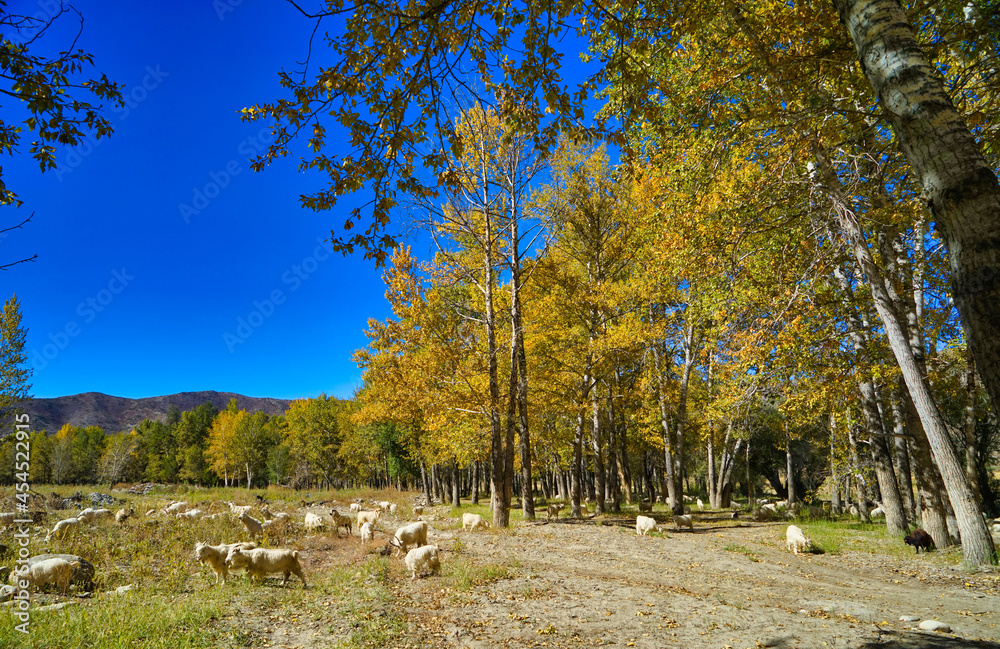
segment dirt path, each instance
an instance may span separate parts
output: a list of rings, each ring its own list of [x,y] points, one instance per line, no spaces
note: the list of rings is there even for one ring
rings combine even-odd
[[[751,524],[739,527],[696,528],[694,532],[670,532],[665,536],[637,537],[628,519],[599,525],[563,522],[519,527],[514,534],[445,532],[437,536],[443,548],[459,537],[464,555],[480,563],[515,561],[517,577],[497,581],[460,596],[436,590],[433,578],[399,586],[399,595],[409,600],[408,609],[428,642],[440,647],[562,647],[581,646],[652,647],[865,647],[869,646],[946,647],[973,646],[1000,649],[1000,573],[968,574],[959,570],[933,567],[922,556],[904,559],[849,552],[833,555],[793,555],[783,548],[784,524]],[[939,620],[951,626],[952,634],[917,632],[915,623],[900,622],[901,614]]]

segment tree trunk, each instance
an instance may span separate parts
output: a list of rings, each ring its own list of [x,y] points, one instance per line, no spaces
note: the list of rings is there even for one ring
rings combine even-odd
[[[627,450],[626,428],[624,422],[621,422],[618,427],[617,441],[619,445],[618,462],[619,481],[625,490],[625,502],[631,505],[634,501],[631,472],[629,465],[629,458]]]
[[[852,428],[849,423],[847,432],[851,458],[852,475],[854,476],[855,487],[857,492],[858,503],[857,505],[860,516],[863,522],[870,522],[868,502],[868,496],[867,481],[864,476],[857,445],[857,440]]]
[[[712,509],[717,509],[720,507],[719,502],[719,490],[716,489],[716,480],[715,457],[714,440],[715,434],[713,425],[709,424],[708,432],[706,442],[708,473],[707,477],[709,501]]]
[[[792,445],[792,441],[790,435],[787,430],[787,423],[786,426],[786,457],[787,495],[786,500],[788,507],[798,500],[795,488],[795,469],[793,460]]]
[[[479,504],[480,476],[480,464],[478,460],[473,462],[472,469],[471,500],[472,504],[477,505]]]
[[[427,501],[427,507],[431,506],[433,502],[431,485],[425,463],[421,462],[420,464],[422,485],[425,497]]]
[[[930,449],[920,426],[920,420],[905,391],[905,386],[901,385],[897,391],[906,431],[912,450],[910,455],[918,494],[920,514],[920,527],[930,534],[937,548],[941,549],[952,545],[947,526],[944,487],[932,459]]]
[[[888,531],[895,535],[905,534],[907,530],[907,523],[891,459],[885,439],[885,428],[878,405],[876,392],[872,383],[864,379],[859,386],[862,397],[862,405],[869,434],[868,444],[872,455],[877,480],[882,498],[882,504]]]
[[[965,374],[966,403],[965,407],[964,430],[966,447],[965,452],[965,470],[967,479],[974,496],[981,509],[982,505],[981,489],[979,482],[979,472],[976,433],[976,410],[975,406],[976,396],[976,371],[974,357],[967,349],[967,366]]]
[[[841,478],[839,474],[838,463],[836,451],[836,420],[835,415],[831,412],[829,416],[830,448],[830,476],[829,480],[830,484],[831,514],[836,515],[840,514],[843,510],[840,487]]]
[[[605,510],[605,468],[603,450],[602,428],[600,424],[599,391],[596,383],[591,393],[592,419],[592,445],[594,456],[593,462],[595,483],[594,489],[595,493],[595,502],[594,515],[603,515]]]

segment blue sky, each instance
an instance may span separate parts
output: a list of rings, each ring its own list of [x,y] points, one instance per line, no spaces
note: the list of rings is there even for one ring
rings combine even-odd
[[[73,0],[86,22],[77,46],[94,55],[94,71],[126,84],[127,107],[110,114],[116,130],[112,138],[57,152],[60,169],[42,174],[27,154],[32,137],[25,137],[16,156],[0,159],[5,183],[25,201],[21,209],[5,208],[4,226],[35,212],[33,222],[3,239],[4,261],[38,253],[37,262],[18,265],[1,274],[5,298],[16,292],[22,304],[35,397],[51,397],[93,391],[134,398],[197,390],[231,391],[253,396],[292,398],[329,394],[348,398],[360,383],[360,371],[351,361],[352,352],[365,344],[366,319],[389,317],[381,274],[370,261],[331,253],[322,244],[353,204],[347,200],[333,213],[319,214],[298,207],[298,194],[319,188],[319,179],[298,173],[291,157],[259,173],[249,170],[248,159],[267,144],[267,130],[239,121],[240,108],[282,96],[276,74],[303,59],[312,25],[284,1],[211,0],[152,3]],[[46,47],[65,48],[77,19],[66,15],[65,30],[47,35]],[[43,15],[54,2],[10,2],[8,11]],[[21,121],[27,116],[5,97],[0,106],[4,121]]]

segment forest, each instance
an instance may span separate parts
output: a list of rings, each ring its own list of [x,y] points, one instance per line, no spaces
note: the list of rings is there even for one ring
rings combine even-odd
[[[300,399],[281,417],[204,407],[116,434],[67,426],[52,436],[34,434],[32,453],[38,482],[145,480],[205,484],[417,487],[443,501],[490,495],[495,527],[506,527],[516,506],[531,520],[536,496],[566,498],[574,518],[589,501],[597,515],[645,499],[683,510],[683,496],[696,494],[723,508],[767,490],[790,503],[828,503],[834,513],[854,505],[863,519],[878,502],[893,534],[920,525],[941,548],[961,541],[966,559],[977,565],[997,560],[982,514],[998,514],[1000,300],[997,70],[1000,17],[989,3],[942,2],[909,7],[885,0],[835,1],[830,6],[780,2],[658,5],[650,3],[534,3],[515,13],[506,5],[455,2],[359,12],[331,3],[313,19],[348,16],[315,77],[282,75],[289,96],[243,109],[243,120],[271,124],[274,143],[253,163],[256,171],[293,152],[303,169],[327,174],[329,185],[301,198],[304,207],[327,213],[343,196],[364,188],[375,195],[365,212],[354,210],[332,242],[340,251],[361,251],[385,267],[386,296],[394,317],[368,322],[368,345],[354,354],[365,382],[352,400]],[[567,66],[553,44],[570,34],[587,42],[584,59],[597,69],[573,89],[560,74]],[[422,260],[388,224],[401,224],[433,242],[434,254]],[[331,150],[326,126],[346,130],[350,152]]]

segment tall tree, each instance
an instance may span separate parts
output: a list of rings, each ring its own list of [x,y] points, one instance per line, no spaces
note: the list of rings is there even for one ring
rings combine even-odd
[[[30,397],[31,384],[28,382],[33,371],[26,366],[27,358],[24,348],[26,340],[27,330],[21,323],[22,317],[20,303],[15,294],[6,301],[0,314],[0,422],[6,422],[20,403]]]

